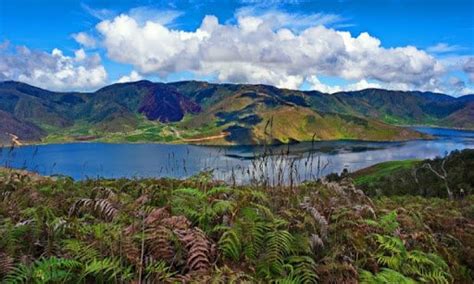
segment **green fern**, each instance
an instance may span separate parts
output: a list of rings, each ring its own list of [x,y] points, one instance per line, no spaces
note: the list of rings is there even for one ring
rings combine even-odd
[[[80,262],[74,260],[54,257],[47,258],[42,258],[34,262],[32,265],[28,266],[21,264],[13,270],[10,274],[6,276],[5,281],[7,283],[56,283],[77,281],[78,277],[77,272],[81,269],[82,265]]]
[[[318,277],[315,271],[316,265],[315,261],[311,257],[307,256],[290,256],[285,262],[293,267],[293,273],[298,281],[296,283],[317,283]]]
[[[145,271],[146,275],[145,278],[153,283],[162,283],[174,276],[176,273],[171,271],[171,268],[163,261],[157,261],[159,262],[149,264],[145,267]]]
[[[435,254],[427,253],[417,250],[407,251],[403,243],[398,237],[386,236],[375,234],[375,238],[379,245],[376,257],[378,263],[390,269],[422,282],[435,283],[450,283],[452,279],[448,266],[442,258]]]
[[[229,228],[228,230],[224,232],[219,241],[219,247],[222,251],[225,257],[232,259],[232,260],[237,262],[240,258],[240,257],[242,250],[241,237],[240,239],[241,233],[236,229],[238,228]]]
[[[217,219],[230,211],[235,207],[233,201],[221,199],[221,195],[229,193],[229,189],[226,187],[217,187],[211,189],[206,192],[199,189],[191,188],[181,188],[173,191],[173,197],[171,201],[172,209],[173,214],[184,215],[194,223],[207,232],[210,232]]]
[[[378,218],[378,220],[365,220],[366,223],[372,226],[382,229],[385,234],[392,234],[399,226],[399,224],[397,220],[397,215],[396,211],[391,211],[391,212]]]
[[[73,239],[69,240],[64,240],[63,242],[63,246],[66,252],[74,259],[79,261],[83,263],[87,263],[95,259],[99,259],[99,253],[92,245],[88,245],[83,242],[79,240]]]
[[[265,235],[266,251],[261,261],[257,267],[257,273],[265,278],[272,278],[273,275],[280,275],[283,274],[285,262],[284,264],[285,257],[291,254],[291,249],[293,245],[294,238],[289,232],[285,230],[278,229],[269,232]]]
[[[375,275],[368,271],[363,270],[359,272],[359,279],[360,283],[367,284],[391,284],[395,283],[400,284],[414,284],[417,282],[412,279],[394,270],[387,268],[383,268],[380,272]]]
[[[93,260],[85,265],[82,274],[82,278],[92,277],[94,279],[111,281],[114,280],[119,280],[123,281],[130,280],[132,277],[131,267],[126,267],[122,266],[120,259],[116,258],[103,258],[99,260]]]

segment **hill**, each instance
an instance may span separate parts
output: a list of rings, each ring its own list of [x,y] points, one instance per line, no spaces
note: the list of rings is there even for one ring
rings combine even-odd
[[[399,125],[428,125],[474,129],[474,96],[456,98],[441,94],[416,92],[402,92],[373,89],[354,92],[344,92],[333,94],[326,94],[314,91],[307,92],[283,89],[265,85],[227,84],[213,84],[205,82],[189,81],[170,83],[155,83],[148,81],[114,84],[90,93],[68,92],[52,92],[18,82],[0,82],[0,120],[5,123],[0,124],[0,142],[8,140],[10,134],[18,136],[21,141],[46,143],[91,140],[114,142],[137,142],[142,141],[184,143],[229,144],[291,143],[301,141],[345,139],[376,140],[382,141],[415,139],[426,137],[421,134]]]
[[[434,159],[397,161],[392,161],[374,165],[368,168],[357,171],[351,174],[354,179],[356,185],[362,189],[366,193],[372,196],[379,195],[403,195],[407,194],[414,195],[420,195],[426,197],[448,197],[448,191],[455,197],[461,197],[474,192],[474,173],[472,169],[474,166],[474,149],[466,149],[461,151],[454,151],[444,158],[439,157]]]

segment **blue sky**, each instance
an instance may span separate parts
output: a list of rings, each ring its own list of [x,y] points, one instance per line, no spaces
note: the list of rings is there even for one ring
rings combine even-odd
[[[299,1],[295,0],[241,1],[135,1],[0,0],[0,69],[1,79],[21,80],[44,87],[63,90],[74,89],[89,90],[110,83],[144,78],[164,81],[199,79],[221,82],[250,83],[266,83],[288,88],[317,89],[328,92],[369,87],[439,91],[459,95],[473,92],[474,70],[474,1],[427,1],[405,0],[370,1]],[[210,25],[207,30],[202,28],[205,18]]]

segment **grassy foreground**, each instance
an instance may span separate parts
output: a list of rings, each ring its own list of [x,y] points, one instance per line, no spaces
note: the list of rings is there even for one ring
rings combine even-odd
[[[255,186],[233,187],[212,180],[210,174],[202,174],[186,180],[156,179],[134,180],[95,180],[76,182],[70,179],[53,179],[22,172],[6,170],[0,173],[0,279],[6,283],[303,283],[472,283],[474,274],[474,197],[470,195],[461,200],[453,200],[412,196],[370,198],[354,187],[350,179],[344,179],[338,183],[322,182],[304,184],[296,187],[275,187]]]

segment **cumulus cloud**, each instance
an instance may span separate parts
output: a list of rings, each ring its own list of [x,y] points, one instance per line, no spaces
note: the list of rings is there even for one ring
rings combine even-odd
[[[96,40],[91,36],[84,32],[79,32],[81,33],[74,34],[72,35],[73,37],[76,41],[77,42],[85,47],[92,48],[96,46]]]
[[[135,82],[136,81],[142,80],[143,78],[139,73],[134,70],[133,69],[129,75],[127,75],[123,76],[117,80],[117,84],[118,83]]]
[[[142,74],[156,74],[162,77],[175,72],[188,71],[205,76],[213,75],[218,81],[242,83],[266,83],[288,88],[297,88],[317,75],[337,76],[348,80],[366,82],[375,80],[384,83],[408,85],[414,88],[431,90],[436,88],[437,78],[443,71],[443,67],[433,56],[412,46],[388,48],[382,47],[380,40],[364,32],[356,36],[348,32],[340,31],[323,26],[323,15],[306,16],[310,19],[320,18],[322,22],[318,25],[311,25],[311,20],[302,19],[297,30],[287,27],[288,19],[296,19],[290,14],[272,11],[266,14],[255,14],[241,10],[236,16],[236,22],[231,24],[221,24],[215,16],[205,16],[199,28],[193,31],[170,29],[161,23],[151,20],[141,23],[125,13],[110,20],[104,20],[96,26],[108,55],[112,60],[133,65],[136,70]]]
[[[62,51],[58,49],[53,49],[51,53],[29,49],[23,45],[10,48],[4,48],[0,49],[0,80],[16,80],[32,84],[41,87],[56,90],[69,90],[73,89],[86,90],[102,86],[106,83],[107,75],[105,68],[101,64],[101,58],[97,55],[89,55],[82,49],[76,50],[74,56],[70,56],[64,55]]]

